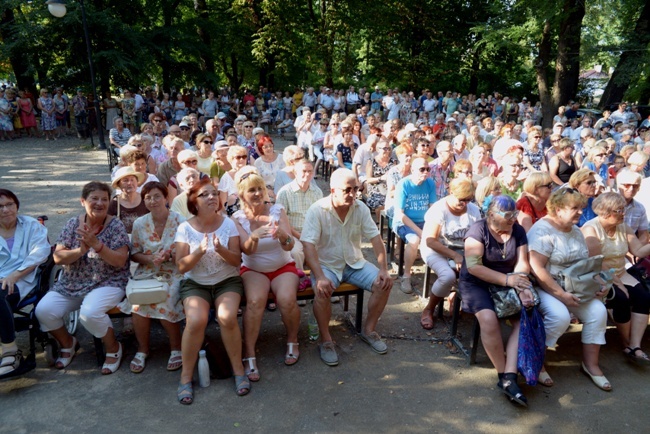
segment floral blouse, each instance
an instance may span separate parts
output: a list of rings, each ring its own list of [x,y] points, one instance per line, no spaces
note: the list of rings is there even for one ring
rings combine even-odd
[[[83,297],[94,289],[102,287],[116,287],[124,289],[130,276],[128,259],[122,268],[114,267],[103,261],[95,251],[91,248],[80,258],[72,264],[63,266],[64,272],[61,277],[54,285],[52,290],[66,296],[77,297]],[[123,223],[118,218],[112,218],[105,228],[97,236],[98,240],[105,244],[106,249],[116,250],[129,244],[129,239]],[[57,241],[57,245],[61,245],[70,250],[80,248],[80,242],[75,231],[79,228],[79,217],[74,217],[67,222]]]

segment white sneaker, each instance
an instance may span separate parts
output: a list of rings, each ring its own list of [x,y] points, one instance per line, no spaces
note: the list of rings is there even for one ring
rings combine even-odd
[[[413,290],[411,284],[411,282],[410,277],[406,278],[407,277],[403,277],[401,281],[400,288],[401,291],[406,294],[412,294]]]

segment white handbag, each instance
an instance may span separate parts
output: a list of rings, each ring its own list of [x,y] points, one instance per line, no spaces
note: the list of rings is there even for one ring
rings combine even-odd
[[[126,287],[126,294],[127,298],[132,305],[146,305],[162,303],[166,301],[169,289],[169,286],[166,282],[164,276],[159,276],[152,278],[130,279]]]

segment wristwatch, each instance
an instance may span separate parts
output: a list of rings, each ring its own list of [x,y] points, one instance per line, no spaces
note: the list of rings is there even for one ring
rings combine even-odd
[[[288,246],[289,245],[290,245],[293,240],[291,236],[287,236],[287,238],[283,244]]]

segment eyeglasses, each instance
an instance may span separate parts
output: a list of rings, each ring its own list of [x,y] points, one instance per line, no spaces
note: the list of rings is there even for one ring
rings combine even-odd
[[[596,183],[596,181],[594,180],[590,181],[586,181],[585,183],[590,186],[593,185],[597,184]]]
[[[242,127],[247,128],[253,128],[253,126],[251,125],[245,125]]]
[[[553,183],[550,183],[542,185],[538,186],[540,187],[545,187],[549,189],[552,189],[554,185]]]
[[[466,176],[471,176],[473,175],[472,171],[468,170],[464,170],[466,171],[459,171],[458,174],[462,174]]]
[[[140,147],[145,146],[141,143],[133,143],[134,146],[139,148]]]
[[[146,195],[144,199],[145,201],[150,202],[154,202],[163,199],[163,195],[158,195],[152,196]]]
[[[421,167],[417,170],[421,173],[430,172],[430,167]]]
[[[515,219],[518,215],[519,214],[519,210],[515,210],[513,211],[509,211],[505,212],[501,211],[494,211],[494,213],[500,216],[506,220],[511,220]]]
[[[533,139],[537,139],[537,140],[541,139],[541,136],[533,136]]]
[[[353,191],[355,194],[359,191],[359,187],[357,186],[353,187],[341,188],[338,189],[347,195],[351,194]]]
[[[152,123],[159,123],[163,121],[161,120],[156,119],[152,120]]]
[[[187,160],[183,162],[182,163],[182,164],[191,165],[196,165],[198,164],[198,160]]]
[[[430,143],[419,143],[418,146],[425,147],[430,147]]]
[[[633,188],[640,188],[640,185],[638,184],[619,184],[619,186],[624,188],[626,189]]]
[[[202,143],[208,144],[212,144],[214,143],[210,140],[203,140]]]
[[[17,204],[14,202],[10,202],[3,205],[0,205],[0,210],[5,209],[7,209],[8,210],[13,208]]]
[[[385,151],[390,151],[393,149],[390,147],[383,147],[381,148],[377,148],[378,150]]]
[[[607,155],[604,153],[600,153],[595,155],[597,157],[603,157]]]
[[[244,160],[248,158],[248,156],[246,155],[237,155],[239,156],[234,156],[234,159],[239,160]]]
[[[214,197],[218,197],[218,192],[214,191],[209,191],[211,192],[204,192],[196,196],[202,198]]]
[[[615,214],[621,215],[625,215],[626,211],[625,209],[619,209],[611,211]]]

